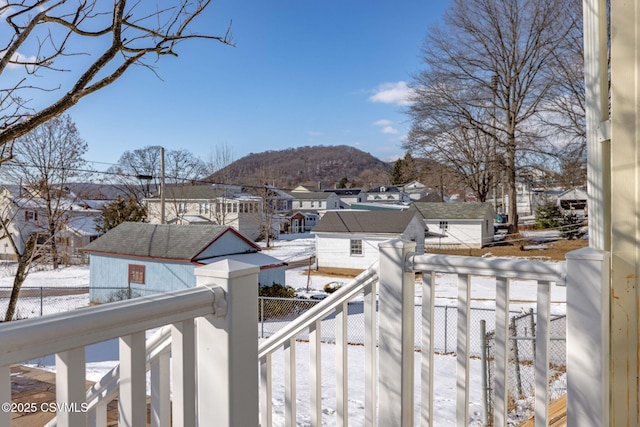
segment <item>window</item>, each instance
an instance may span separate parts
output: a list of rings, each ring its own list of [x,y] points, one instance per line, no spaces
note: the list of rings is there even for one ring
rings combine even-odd
[[[25,221],[37,221],[38,219],[37,211],[25,211]]]
[[[186,213],[187,211],[187,203],[183,202],[179,202],[178,205],[178,213]]]
[[[128,267],[128,271],[129,283],[145,284],[145,265],[138,265],[130,264]]]
[[[363,255],[363,251],[362,240],[358,240],[352,239],[350,241],[350,255],[352,256],[356,256]]]

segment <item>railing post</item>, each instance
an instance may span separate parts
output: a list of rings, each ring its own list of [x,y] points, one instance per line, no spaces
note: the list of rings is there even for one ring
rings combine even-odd
[[[206,286],[216,292],[215,314],[196,318],[197,374],[197,399],[198,425],[203,426],[213,425],[226,427],[239,426],[257,426],[259,409],[258,396],[258,330],[257,321],[258,267],[231,260],[225,260],[195,269],[197,286]],[[223,296],[226,303],[226,311],[224,305]]]
[[[413,426],[414,402],[414,340],[415,272],[404,272],[404,265],[407,255],[415,250],[416,243],[400,240],[392,240],[379,244],[379,366],[379,426]]]
[[[609,401],[610,397],[609,370],[609,270],[610,254],[594,248],[583,248],[567,254],[567,346],[567,427],[600,426],[609,425]]]

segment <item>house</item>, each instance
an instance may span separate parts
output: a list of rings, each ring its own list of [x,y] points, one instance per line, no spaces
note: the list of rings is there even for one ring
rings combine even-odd
[[[582,217],[586,217],[588,213],[587,204],[587,193],[585,189],[579,188],[574,188],[564,192],[557,197],[559,208],[563,214],[574,213]]]
[[[60,197],[52,202],[60,218],[57,222],[56,240],[58,255],[61,262],[70,263],[83,260],[82,248],[101,234],[96,229],[96,225],[101,216],[101,210],[97,207],[103,205],[94,200],[90,203],[78,197],[68,189],[64,189]],[[25,244],[31,235],[37,234],[37,245],[46,245],[50,244],[46,201],[35,192],[18,186],[6,185],[0,189],[0,208],[3,218],[9,219],[8,230],[20,253],[24,250]],[[16,254],[12,245],[6,240],[2,240],[0,244],[0,259],[16,259]]]
[[[210,224],[194,225],[180,225],[125,222],[94,241],[85,248],[90,257],[90,298],[92,302],[102,303],[134,296],[141,296],[195,287],[194,268],[223,260],[233,260],[260,267],[259,280],[260,285],[285,284],[285,263],[260,252],[261,248],[231,227]]]
[[[374,203],[410,203],[412,200],[409,195],[409,194],[402,190],[402,188],[394,186],[380,186],[382,187],[372,188],[366,192],[366,201]]]
[[[366,202],[367,198],[366,193],[362,189],[358,188],[336,188],[338,189],[322,190],[326,192],[331,192],[336,194],[340,200],[340,209],[348,209],[352,203],[357,203]]]
[[[320,211],[321,210],[335,210],[340,209],[340,198],[333,192],[324,191],[320,192],[302,191],[293,191],[289,194],[292,196],[291,205],[292,210]]]
[[[333,209],[340,209],[340,199],[335,193],[331,192],[305,191],[300,190],[289,193],[292,197],[291,202],[292,210],[286,215],[288,222],[287,226],[290,233],[300,233],[309,232],[318,222],[323,212]]]
[[[378,258],[378,244],[386,240],[400,238],[416,242],[418,253],[424,250],[425,225],[419,214],[414,211],[328,211],[312,231],[316,237],[316,252],[317,268],[344,271],[360,271],[369,267]]]
[[[469,203],[440,203],[418,202],[413,204],[410,210],[418,212],[424,220],[429,230],[425,244],[426,247],[438,247],[449,246],[467,248],[479,248],[488,244],[493,241],[494,233],[494,220],[495,216],[493,208],[490,203],[473,202]]]
[[[165,194],[165,222],[173,224],[189,224],[197,222],[207,222],[218,225],[234,227],[241,234],[253,240],[257,239],[260,235],[263,212],[261,198],[255,195],[242,192],[240,187],[225,187],[210,185],[167,186]],[[161,199],[156,196],[143,199],[147,207],[148,222],[155,224],[161,223],[161,216],[162,206]]]
[[[423,184],[416,180],[412,181],[402,185],[401,189],[409,195],[410,199],[416,201],[427,195],[429,193],[429,189]]]

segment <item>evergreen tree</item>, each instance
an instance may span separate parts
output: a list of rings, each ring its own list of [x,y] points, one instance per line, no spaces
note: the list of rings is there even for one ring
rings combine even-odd
[[[542,204],[536,208],[536,217],[535,221],[537,229],[545,229],[558,227],[560,224],[561,213],[559,207],[555,203],[551,202],[547,202]]]
[[[119,197],[115,200],[102,208],[102,214],[101,223],[96,225],[96,230],[102,233],[104,233],[124,222],[144,222],[146,218],[146,208],[140,205],[134,197],[124,198]]]

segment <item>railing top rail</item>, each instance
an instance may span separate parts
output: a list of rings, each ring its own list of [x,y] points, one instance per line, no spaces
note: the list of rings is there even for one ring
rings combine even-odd
[[[320,320],[329,315],[340,305],[352,299],[357,293],[361,292],[366,284],[373,280],[377,280],[377,264],[361,273],[347,284],[336,291],[283,328],[259,345],[259,359],[275,351],[291,338],[295,337],[312,325],[315,321]]]
[[[408,256],[404,266],[407,271],[434,271],[444,273],[452,273],[500,277],[507,278],[546,281],[555,282],[559,285],[565,286],[566,276],[566,262],[547,262],[519,259],[495,258],[486,258],[433,254],[413,254]]]
[[[137,332],[213,313],[215,300],[214,292],[206,287],[198,287],[183,290],[118,302],[35,318],[0,324],[0,333],[4,350],[0,355],[0,367],[43,356],[100,342]]]

